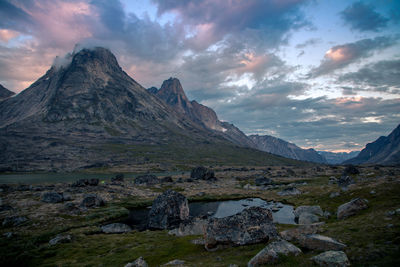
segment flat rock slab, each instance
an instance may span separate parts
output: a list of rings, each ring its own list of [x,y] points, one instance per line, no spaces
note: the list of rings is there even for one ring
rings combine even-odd
[[[323,212],[320,206],[299,206],[294,210],[294,214],[296,218],[300,217],[301,214],[306,212],[307,213],[314,214],[320,216],[324,215],[323,214]]]
[[[304,224],[306,225],[315,223],[319,222],[319,217],[316,215],[311,213],[305,212],[304,212],[300,214],[298,221],[298,223],[303,225]]]
[[[337,267],[343,267],[350,266],[350,263],[345,253],[341,251],[327,251],[311,258],[314,262],[320,266]]]
[[[340,219],[344,219],[351,216],[355,215],[360,211],[368,208],[368,202],[366,199],[356,198],[338,207],[337,214],[337,218]]]
[[[106,225],[105,225],[101,227],[101,228],[104,233],[111,234],[115,234],[126,233],[132,231],[131,227],[125,224],[121,223],[114,223]]]
[[[67,234],[69,235],[62,235],[60,234],[58,235],[54,238],[49,241],[49,245],[55,245],[61,243],[67,243],[71,242],[72,238],[71,239],[71,235]]]
[[[288,242],[284,240],[279,240],[281,241],[275,241],[269,244],[249,261],[247,266],[250,267],[261,266],[267,264],[271,264],[276,262],[279,261],[279,256],[282,255],[289,256],[287,255],[292,255],[296,256],[302,253],[302,252],[299,248]]]
[[[205,228],[204,236],[205,238],[205,249],[210,250],[216,249],[219,245],[228,245],[235,246],[259,243],[268,241],[272,238],[277,236],[277,231],[275,226],[273,223],[272,213],[269,209],[258,207],[251,207],[237,214],[222,218],[211,218]]]
[[[312,234],[310,235],[306,235],[302,237],[299,241],[302,247],[312,250],[321,251],[338,250],[342,250],[348,247],[344,244],[330,237],[325,236],[317,234]]]
[[[320,226],[324,224],[322,221],[321,223],[317,223],[308,225],[302,225],[296,228],[289,229],[284,231],[280,232],[280,236],[287,241],[298,241],[306,235],[319,233],[318,232],[320,231]]]

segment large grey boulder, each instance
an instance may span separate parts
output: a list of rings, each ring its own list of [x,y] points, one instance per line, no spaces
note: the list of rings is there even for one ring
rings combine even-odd
[[[201,179],[202,180],[213,180],[217,179],[215,177],[214,171],[208,169],[202,166],[201,166],[193,169],[192,169],[190,177],[193,179],[197,180]]]
[[[187,198],[181,194],[171,190],[167,190],[167,191],[157,197],[154,201],[151,209],[149,213],[149,220],[148,227],[156,229],[169,229],[177,226],[183,221],[189,219],[189,207]]]
[[[63,195],[56,192],[44,192],[41,196],[41,200],[42,202],[51,203],[58,203],[63,201]]]
[[[311,258],[314,262],[320,266],[333,267],[343,267],[350,266],[350,263],[348,259],[346,254],[342,251],[327,251]]]
[[[320,206],[299,206],[294,210],[294,214],[296,218],[299,218],[301,214],[306,212],[307,213],[314,214],[320,216],[324,215],[323,214],[323,212]]]
[[[259,177],[255,179],[255,185],[260,186],[270,185],[274,183],[273,182],[270,178],[264,177]]]
[[[98,196],[95,194],[86,194],[80,204],[80,207],[85,208],[91,208],[96,207],[103,206],[105,205],[105,201],[99,196]]]
[[[343,219],[356,214],[360,211],[365,209],[368,208],[368,202],[366,199],[356,198],[354,199],[353,199],[349,202],[345,203],[338,207],[337,214],[337,218],[339,219]]]
[[[49,245],[55,245],[61,243],[67,243],[71,242],[72,238],[71,239],[71,235],[67,234],[68,235],[58,234],[57,236],[49,241]]]
[[[301,191],[295,187],[290,187],[286,188],[279,192],[277,194],[281,196],[289,196],[300,195],[301,193]]]
[[[134,184],[139,185],[152,185],[159,184],[160,182],[160,180],[156,177],[158,176],[153,175],[145,174],[147,175],[142,175],[135,178],[134,180]]]
[[[131,227],[125,224],[121,223],[111,223],[113,224],[108,224],[101,227],[101,228],[104,233],[111,234],[115,234],[126,233],[132,231]]]
[[[202,235],[204,227],[206,226],[208,222],[206,219],[196,218],[188,222],[184,222],[180,223],[179,227],[171,230],[170,229],[169,234],[177,236],[199,235]]]
[[[14,226],[18,226],[23,224],[27,222],[28,220],[28,218],[24,216],[11,216],[7,217],[3,220],[2,225],[4,227]]]
[[[342,176],[341,176],[337,182],[339,186],[339,187],[346,188],[350,185],[355,183],[353,179],[350,176],[344,175]]]
[[[300,249],[292,244],[284,240],[279,240],[269,244],[249,261],[247,265],[249,267],[262,266],[266,264],[271,264],[279,261],[279,256],[284,255],[286,256],[291,255],[296,256],[302,253]]]
[[[312,250],[322,251],[335,250],[342,250],[348,247],[344,244],[330,237],[317,234],[312,234],[310,235],[306,235],[301,238],[300,237],[299,243],[300,243],[302,247]]]
[[[144,257],[140,257],[133,262],[126,264],[125,267],[148,267],[148,264],[146,262],[143,258]]]
[[[301,224],[311,224],[319,222],[319,217],[317,215],[310,213],[306,212],[302,212],[304,213],[301,213],[298,219],[298,223]]]
[[[211,218],[205,228],[204,236],[205,238],[205,248],[208,250],[216,249],[220,245],[232,245],[234,246],[252,244],[269,241],[272,238],[277,236],[277,231],[275,226],[273,223],[272,213],[269,209],[258,207],[251,207],[244,210],[240,213],[228,217],[220,218]]]
[[[289,229],[284,231],[280,232],[280,236],[284,239],[288,241],[297,241],[297,243],[300,239],[304,238],[305,235],[314,234],[318,233],[320,230],[320,226],[324,224],[325,223],[316,223],[314,224],[306,225],[302,225],[296,228]]]

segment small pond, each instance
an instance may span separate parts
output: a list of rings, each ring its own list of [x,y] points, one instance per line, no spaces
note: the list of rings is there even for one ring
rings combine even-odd
[[[205,202],[195,202],[189,203],[190,217],[202,217],[207,216],[217,218],[227,217],[239,213],[245,209],[253,206],[268,208],[272,210],[273,219],[275,223],[286,224],[295,224],[295,217],[293,211],[293,206],[284,204],[277,202],[268,202],[259,198],[246,198],[248,199]],[[124,222],[138,230],[145,230],[147,226],[148,216],[151,206],[146,208],[136,209],[132,209],[128,219]]]

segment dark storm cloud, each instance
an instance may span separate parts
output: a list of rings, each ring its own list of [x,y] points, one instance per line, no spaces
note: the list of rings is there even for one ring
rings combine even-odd
[[[361,85],[365,85],[375,87],[391,87],[400,88],[400,59],[395,60],[385,60],[370,64],[361,68],[357,72],[352,72],[342,75],[339,79],[339,81],[344,82],[350,82],[354,84]]]
[[[273,47],[279,44],[287,42],[287,34],[292,30],[309,25],[303,16],[300,7],[309,1],[304,0],[294,1],[259,1],[255,0],[241,1],[215,1],[211,0],[195,1],[189,1],[171,0],[167,1],[156,0],[152,1],[158,5],[158,14],[162,14],[168,12],[175,12],[180,16],[185,24],[193,27],[196,32],[195,36],[188,40],[188,44],[194,49],[201,50],[221,40],[227,35],[239,35],[243,37],[242,41],[252,41],[253,46]]]
[[[349,43],[332,47],[325,55],[319,66],[311,70],[309,74],[309,78],[314,78],[318,76],[329,74],[338,69],[344,68],[352,63],[364,58],[371,56],[374,52],[382,50],[396,44],[399,36],[394,37],[382,36],[371,39],[364,39],[353,43]]]
[[[368,5],[360,1],[354,3],[348,7],[340,13],[341,18],[353,29],[361,31],[374,31],[376,32],[383,28],[387,26],[389,19],[383,16],[375,11],[373,5]]]

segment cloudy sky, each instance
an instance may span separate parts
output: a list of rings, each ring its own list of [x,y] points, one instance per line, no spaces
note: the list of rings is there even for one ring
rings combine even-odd
[[[20,92],[45,73],[54,61],[56,55],[62,56],[73,50],[76,44],[80,47],[103,46],[111,49],[126,72],[145,87],[160,86],[162,81],[172,76],[180,79],[189,99],[194,99],[214,109],[221,120],[232,122],[247,134],[268,134],[293,142],[302,147],[312,147],[319,150],[342,151],[358,150],[381,135],[388,135],[400,122],[400,0],[351,1],[347,0],[192,0],[0,0],[0,83],[11,90]]]

